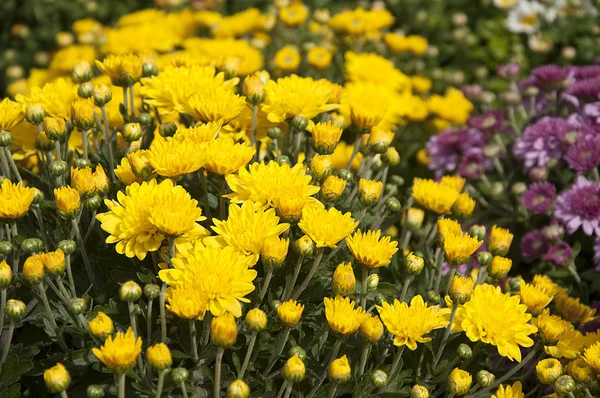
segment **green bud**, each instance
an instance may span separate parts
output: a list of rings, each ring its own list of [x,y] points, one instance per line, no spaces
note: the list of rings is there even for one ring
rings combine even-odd
[[[100,398],[104,397],[105,393],[104,387],[99,385],[89,385],[87,388],[87,397],[92,398]]]
[[[123,137],[125,141],[129,142],[133,142],[139,140],[142,136],[143,132],[139,123],[126,123],[123,128]],[[164,137],[162,125],[159,131]],[[171,123],[174,125],[174,123],[170,122]],[[174,130],[173,133],[174,135]]]
[[[90,82],[84,82],[86,83],[81,83],[78,88],[78,96],[82,98],[89,98],[93,96],[94,91],[94,87],[92,83]]]
[[[377,387],[385,387],[388,383],[388,377],[387,373],[382,370],[378,369],[374,371],[373,371],[371,375],[371,382]]]
[[[439,304],[440,300],[440,296],[437,292],[433,290],[429,290],[427,293],[427,300],[432,304]]]
[[[160,288],[158,285],[154,284],[146,284],[143,289],[144,296],[148,298],[148,299],[152,299],[157,298],[160,294]]]
[[[389,197],[385,202],[385,204],[386,208],[392,212],[397,212],[401,210],[401,204],[399,200],[398,199],[394,197]]]
[[[149,77],[158,75],[158,70],[157,65],[153,62],[144,62],[142,65],[142,73],[143,77]]]
[[[481,387],[486,388],[492,386],[495,381],[495,375],[485,370],[480,370],[476,375],[476,381]]]
[[[101,84],[95,86],[92,94],[94,98],[95,105],[101,107],[112,100],[112,93],[110,89],[107,85]]]
[[[572,392],[575,388],[575,382],[573,378],[571,376],[567,375],[563,375],[558,378],[554,384],[554,388],[557,393],[566,395]]]
[[[511,278],[509,281],[509,286],[511,291],[514,292],[520,292],[520,290],[521,280],[517,278]]]
[[[404,185],[405,181],[404,178],[398,175],[392,175],[390,178],[390,182],[395,185],[401,186]]]
[[[69,302],[68,306],[69,312],[74,315],[78,315],[84,312],[87,307],[87,302],[85,299],[81,298],[74,298]]]
[[[11,146],[13,139],[12,140],[12,135],[10,132],[3,130],[1,131],[0,132],[0,147],[7,147]]]
[[[72,240],[63,240],[58,243],[58,247],[66,254],[64,255],[69,255],[75,252],[77,248],[76,243]]]
[[[7,256],[12,252],[13,248],[13,244],[9,241],[0,241],[0,254],[6,256]]]
[[[379,282],[379,276],[376,274],[370,274],[367,279],[367,287],[368,291],[373,291],[377,289]]]
[[[173,369],[171,373],[171,377],[174,383],[177,385],[184,382],[188,379],[189,375],[189,371],[186,369],[182,367],[178,367],[178,368]]]
[[[277,310],[278,307],[282,304],[281,301],[277,300],[274,300],[269,303],[271,307],[273,310]]]
[[[485,238],[486,232],[486,227],[482,225],[477,225],[477,224],[472,226],[469,230],[469,235],[473,237],[477,237],[479,240],[483,240]]]
[[[240,379],[238,379],[231,382],[227,388],[227,398],[247,398],[250,394],[250,388],[247,383]]]
[[[144,126],[148,126],[152,124],[153,119],[151,115],[148,113],[143,112],[139,114],[137,119],[140,125]]]
[[[288,356],[291,357],[295,355],[296,355],[303,361],[305,361],[307,357],[307,353],[306,352],[302,347],[298,346],[293,346],[288,352]]]
[[[103,200],[99,195],[95,195],[84,200],[84,207],[88,209],[97,209],[102,205],[103,201]]]
[[[472,351],[471,347],[466,344],[462,343],[458,346],[457,351],[457,353],[460,358],[464,359],[468,359],[472,357]]]
[[[176,134],[177,129],[177,125],[173,122],[165,122],[167,123],[162,123],[159,128],[159,132],[161,136],[166,137],[171,137]]]
[[[19,300],[11,299],[6,303],[5,311],[8,318],[12,320],[17,321],[21,319],[25,313],[26,307],[25,303]]]
[[[277,156],[276,160],[279,165],[287,164],[289,165],[291,164],[290,160],[288,156],[283,155],[278,157]]]
[[[74,167],[79,169],[83,169],[87,167],[91,167],[91,162],[89,159],[79,158],[77,159],[75,159],[73,163]]]
[[[296,129],[302,131],[300,132],[304,132],[304,131],[308,125],[308,119],[301,115],[297,115],[293,117],[292,122],[292,126]]]
[[[518,183],[514,183],[511,187],[511,193],[515,194],[516,195],[520,195],[527,190],[527,186],[525,183],[521,182],[516,182]]]
[[[351,181],[353,178],[353,173],[348,170],[344,169],[340,171],[339,170],[338,177],[340,178],[347,181]]]
[[[120,298],[122,301],[133,302],[137,301],[140,297],[142,293],[141,287],[134,281],[127,281],[121,286],[120,293]]]
[[[275,140],[279,138],[281,134],[281,130],[277,127],[272,127],[267,130],[267,134],[270,139]]]
[[[40,252],[44,249],[43,243],[40,239],[36,238],[28,238],[24,240],[23,240],[21,244],[21,248],[24,253],[29,255]]]
[[[34,193],[34,198],[32,203],[34,204],[38,204],[42,201],[44,200],[44,193],[40,190],[37,188],[32,188],[35,190]]]
[[[490,264],[493,257],[491,253],[486,251],[481,251],[483,252],[478,252],[475,257],[476,257],[476,261],[482,266],[485,266]]]
[[[384,295],[380,293],[379,293],[375,295],[375,300],[378,305],[382,305],[386,300]]]
[[[57,176],[55,177],[61,176],[67,172],[68,170],[68,166],[66,162],[61,160],[60,161],[56,160],[58,161],[54,161],[51,163],[49,168],[52,175]]]

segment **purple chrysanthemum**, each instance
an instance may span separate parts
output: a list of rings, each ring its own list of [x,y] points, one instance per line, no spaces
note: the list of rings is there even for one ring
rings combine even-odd
[[[550,242],[554,242],[554,243],[562,241],[565,233],[565,230],[563,226],[555,220],[552,220],[550,224],[542,228],[542,233],[546,239]]]
[[[484,162],[484,158],[482,153],[473,153],[466,155],[462,158],[458,169],[459,175],[469,180],[476,180],[483,174],[485,167]]]
[[[514,78],[518,76],[520,71],[520,67],[519,63],[515,62],[511,62],[513,63],[509,63],[501,65],[497,68],[496,73],[500,78],[506,79],[510,79]]]
[[[556,188],[552,183],[546,182],[537,182],[530,185],[526,191],[521,195],[521,201],[524,207],[529,211],[535,214],[544,214],[552,205],[556,195]]]
[[[571,261],[573,254],[572,248],[565,242],[561,242],[550,247],[544,257],[544,260],[548,261],[558,266],[562,266],[566,265]]]
[[[531,72],[531,76],[535,79],[537,84],[543,86],[560,84],[570,77],[572,73],[568,68],[563,68],[553,64],[548,64],[550,65],[545,65],[534,68]]]
[[[590,119],[592,123],[596,124],[600,124],[600,102],[593,102],[595,103],[590,103],[585,105],[583,109],[583,113],[586,117]]]
[[[436,176],[440,177],[446,173],[455,171],[458,166],[459,157],[468,155],[474,153],[481,153],[482,147],[489,141],[481,131],[474,129],[447,129],[431,137],[427,144],[428,153],[432,160],[428,165],[431,170],[435,171]]]
[[[565,159],[571,169],[582,173],[592,169],[600,164],[600,136],[588,136],[580,140],[572,146],[571,146],[566,155]]]
[[[479,115],[473,116],[468,120],[468,124],[472,127],[476,129],[480,130],[484,132],[496,132],[501,131],[504,120],[504,111],[489,111]]]
[[[590,236],[593,234],[600,235],[600,182],[589,181],[584,176],[579,176],[571,189],[562,192],[556,199],[554,217],[564,224],[569,234],[572,234],[581,227],[586,235]]]
[[[579,80],[569,86],[565,91],[564,95],[567,97],[573,97],[577,99],[585,100],[589,101],[594,100],[598,100],[600,97],[600,77],[594,77],[594,78]]]
[[[584,66],[576,66],[570,67],[571,72],[573,76],[576,80],[588,79],[600,76],[600,65],[586,65]]]
[[[513,149],[513,152],[518,159],[523,160],[526,169],[536,166],[544,166],[552,159],[561,158],[563,153],[561,139],[570,128],[569,124],[565,119],[559,118],[544,117],[534,124],[528,127],[521,136],[516,139]]]
[[[545,254],[548,248],[548,244],[543,234],[540,230],[532,230],[524,235],[521,240],[520,244],[521,248],[521,252],[524,257],[528,257],[533,258],[539,257]]]

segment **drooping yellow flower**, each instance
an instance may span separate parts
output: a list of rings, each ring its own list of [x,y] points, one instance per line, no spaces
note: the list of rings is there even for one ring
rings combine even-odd
[[[297,70],[300,64],[301,60],[301,56],[299,50],[296,46],[292,45],[286,45],[276,52],[274,59],[275,67],[285,72],[293,72]]]
[[[277,81],[269,81],[265,87],[266,94],[265,101],[262,105],[263,110],[267,113],[267,119],[278,124],[297,115],[301,115],[310,120],[321,113],[337,109],[339,105],[329,103],[330,98],[333,87],[330,82],[323,80],[314,80],[311,78],[303,78],[296,75],[278,79]]]
[[[223,247],[229,245],[250,258],[250,263],[255,264],[258,260],[259,256],[263,249],[264,243],[267,238],[271,236],[278,236],[289,228],[289,224],[285,223],[279,223],[279,217],[277,217],[273,209],[266,209],[254,205],[252,202],[246,201],[240,206],[231,203],[229,210],[229,215],[227,220],[214,220],[215,226],[211,227],[219,236],[207,238],[206,243],[210,245]]]
[[[417,295],[412,298],[410,305],[404,302],[400,303],[396,298],[392,305],[385,302],[380,306],[376,306],[382,321],[388,330],[394,337],[394,345],[399,346],[406,346],[413,351],[417,349],[417,343],[424,343],[432,340],[425,336],[433,330],[445,327],[449,323],[446,319],[450,311],[449,309],[442,309],[438,307],[428,307],[421,295]]]
[[[520,284],[520,292],[521,302],[528,307],[530,313],[535,316],[541,313],[542,310],[552,301],[552,297],[548,295],[540,288],[533,285],[528,284],[522,281]]]
[[[304,305],[298,303],[294,300],[289,300],[282,303],[277,309],[277,313],[282,323],[288,327],[293,327],[299,322],[302,315],[304,309]]]
[[[562,293],[566,294],[568,289],[562,288],[551,280],[548,276],[544,275],[534,275],[532,282],[533,285],[540,288],[544,292],[550,296],[554,298],[557,294]]]
[[[495,394],[490,398],[524,398],[525,396],[522,390],[522,386],[521,382],[517,381],[512,386],[506,385],[508,386],[500,385]]]
[[[581,325],[591,322],[599,317],[595,315],[597,310],[581,303],[579,298],[573,298],[561,293],[554,297],[555,308],[562,318],[574,324]]]
[[[391,241],[390,236],[385,236],[380,239],[381,234],[381,230],[373,231],[370,230],[365,233],[358,229],[353,235],[346,238],[346,243],[354,257],[360,264],[369,269],[373,269],[390,264],[392,256],[397,252],[397,241]]]
[[[96,348],[91,348],[94,355],[106,366],[115,373],[120,373],[125,371],[133,366],[141,352],[142,342],[141,337],[136,339],[131,328],[128,328],[126,334],[119,332],[114,339],[110,335],[106,340],[104,344],[100,349]]]
[[[23,105],[17,102],[12,101],[8,98],[4,98],[0,104],[0,130],[8,131],[21,122],[24,118],[25,114]]]
[[[456,332],[464,331],[469,339],[474,342],[479,341],[496,346],[500,355],[516,361],[521,361],[520,346],[531,347],[534,341],[528,336],[536,332],[537,328],[529,323],[532,317],[527,311],[527,307],[520,303],[520,297],[502,293],[500,287],[484,284],[476,287],[470,301],[459,307],[453,325],[452,330]]]
[[[583,356],[585,361],[596,373],[600,373],[600,341],[585,350]]]
[[[24,104],[41,104],[44,109],[47,116],[70,118],[71,108],[71,104],[77,97],[77,87],[72,83],[71,79],[63,78],[59,78],[51,82],[44,84],[43,87],[32,87],[27,95],[18,94],[16,97],[17,102]]]
[[[452,206],[460,194],[460,190],[458,190],[453,186],[448,184],[438,183],[432,180],[428,179],[415,178],[412,189],[412,198],[418,203],[424,207],[439,214],[450,214]]]
[[[106,243],[116,243],[116,251],[131,258],[135,256],[143,260],[148,252],[158,250],[166,234],[180,235],[185,229],[187,233],[207,236],[210,233],[194,221],[205,219],[201,215],[196,203],[182,186],[174,186],[172,180],[166,179],[159,184],[153,179],[142,184],[134,183],[126,187],[125,192],[118,192],[116,200],[104,200],[110,211],[96,215],[103,229],[110,234],[106,239]]]
[[[103,339],[107,337],[113,333],[114,327],[112,319],[103,312],[98,312],[95,318],[88,322],[88,325],[92,334],[96,337]]]
[[[459,235],[449,234],[444,236],[443,247],[444,253],[447,261],[456,266],[462,264],[466,263],[473,254],[483,243],[483,241],[479,241],[477,237],[473,237],[466,233]]]
[[[175,178],[187,174],[194,172],[201,168],[207,162],[207,149],[205,144],[197,143],[186,137],[179,136],[177,137],[168,137],[163,140],[158,139],[154,141],[150,149],[145,154],[156,173],[162,176]]]
[[[299,163],[292,167],[285,163],[280,165],[272,161],[267,164],[261,163],[253,163],[246,168],[240,168],[237,174],[231,174],[225,177],[232,192],[224,197],[231,199],[232,203],[239,203],[250,201],[265,207],[270,206],[276,209],[279,214],[283,216],[286,199],[293,198],[297,200],[301,212],[304,207],[324,207],[318,199],[312,196],[320,191],[318,186],[311,185],[311,176],[306,174],[306,170],[303,164]]]
[[[332,207],[328,210],[321,208],[305,208],[302,215],[302,218],[298,224],[299,228],[314,241],[317,247],[325,247],[336,248],[336,244],[343,239],[351,234],[360,222],[354,220],[350,212],[343,214],[338,210]]]
[[[35,189],[24,187],[22,183],[13,184],[9,179],[5,179],[0,188],[0,219],[5,221],[8,220],[16,220],[22,217],[29,209],[34,198]]]
[[[338,295],[334,299],[324,298],[325,312],[326,318],[331,329],[335,332],[344,335],[349,335],[355,333],[363,322],[367,320],[369,316],[362,307],[359,306],[355,308],[355,302],[350,300],[348,297],[344,298]]]
[[[205,88],[192,94],[183,104],[177,106],[176,110],[180,112],[189,114],[197,120],[205,123],[222,121],[224,124],[238,117],[246,105],[245,97],[237,95],[227,88],[220,86],[213,88]]]
[[[251,147],[248,143],[236,143],[231,138],[225,137],[220,137],[208,143],[207,150],[207,160],[204,168],[208,171],[221,175],[227,175],[237,172],[241,167],[245,167],[247,163],[251,161],[255,153],[255,149]]]
[[[490,252],[497,255],[502,256],[506,255],[511,245],[513,239],[513,235],[508,229],[497,227],[499,226],[493,225],[490,231],[487,247]]]

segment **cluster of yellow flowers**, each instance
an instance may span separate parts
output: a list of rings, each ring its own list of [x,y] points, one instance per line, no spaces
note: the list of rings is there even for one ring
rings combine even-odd
[[[79,344],[115,374],[117,396],[123,397],[135,388],[143,396],[179,396],[211,386],[215,398],[226,381],[228,397],[246,397],[253,391],[290,398],[293,390],[309,398],[327,391],[331,397],[347,393],[352,379],[356,397],[398,391],[409,384],[411,397],[422,398],[441,394],[522,398],[529,367],[537,360],[537,378],[560,394],[570,394],[576,385],[589,394],[598,390],[600,332],[580,333],[576,327],[596,321],[595,310],[573,298],[547,276],[537,275],[528,283],[520,277],[507,278],[513,263],[507,256],[514,236],[506,228],[475,225],[465,232],[477,204],[463,178],[451,175],[436,181],[416,177],[406,198],[400,190],[404,182],[394,172],[402,158],[393,144],[398,128],[412,122],[430,122],[437,127],[464,124],[473,106],[456,88],[430,96],[431,80],[405,74],[380,53],[360,51],[362,46],[381,42],[392,53],[424,54],[428,42],[423,38],[386,32],[395,19],[385,10],[350,10],[334,15],[297,3],[264,13],[254,8],[227,17],[211,11],[166,12],[150,9],[126,15],[112,28],[84,19],[56,38],[61,46],[48,71],[32,71],[28,80],[10,86],[17,99],[0,102],[0,222],[0,292],[0,334],[5,315],[9,321],[0,367],[9,353],[14,330],[27,312],[16,288],[22,283],[33,286],[42,303],[47,335],[66,354]],[[49,392],[66,395],[70,385],[84,382],[72,378],[62,362],[43,373]],[[308,49],[306,71],[299,48],[276,43],[301,28],[318,36],[321,43]],[[325,79],[337,56],[336,45],[351,46],[338,61],[343,64],[343,80]],[[488,360],[491,352],[518,364],[506,372],[503,360]],[[87,396],[103,396],[104,386],[90,384]],[[211,38],[192,37],[201,29],[209,30]],[[173,369],[172,351],[177,350],[180,367]],[[106,242],[89,240],[99,233]],[[531,348],[523,359],[521,348]],[[128,385],[126,375],[137,380]]]

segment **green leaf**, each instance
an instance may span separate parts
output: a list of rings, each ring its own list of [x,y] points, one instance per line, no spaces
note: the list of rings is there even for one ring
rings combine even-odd
[[[187,359],[191,358],[191,356],[179,350],[173,350],[172,349],[171,354],[174,359]]]
[[[19,384],[14,384],[12,385],[6,389],[4,389],[0,390],[0,396],[4,398],[17,398],[21,396],[21,385]]]
[[[239,373],[241,368],[241,365],[240,360],[236,352],[233,352],[232,355],[232,360],[237,373]]]
[[[379,293],[383,294],[384,296],[391,297],[395,295],[397,291],[397,289],[396,285],[390,283],[384,282],[380,282],[377,289]]]
[[[17,358],[19,357],[9,355],[4,364],[0,373],[0,385],[4,386],[8,386],[18,381],[21,376],[29,371],[34,367],[33,362],[29,360],[21,361]],[[5,395],[0,395],[2,397]]]

